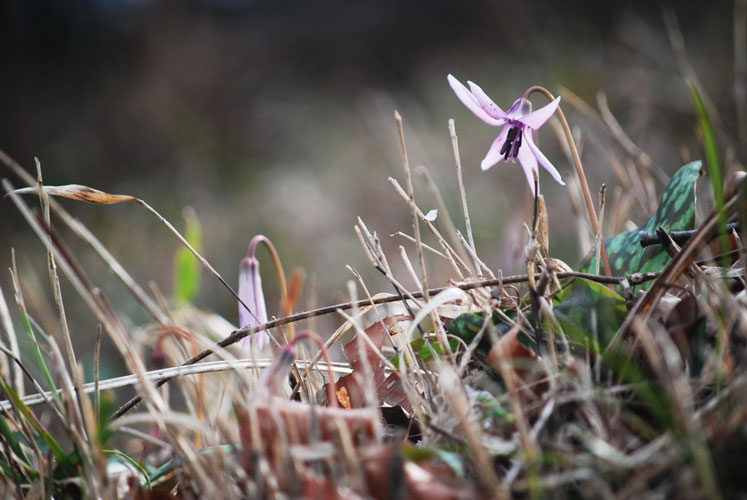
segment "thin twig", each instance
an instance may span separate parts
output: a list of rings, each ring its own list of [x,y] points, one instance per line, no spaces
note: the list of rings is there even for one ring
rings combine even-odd
[[[356,303],[349,303],[338,304],[296,314],[286,317],[273,320],[261,325],[234,330],[225,338],[182,363],[182,366],[192,365],[206,358],[216,351],[234,343],[255,332],[318,316],[372,304],[381,304],[401,301],[403,297],[395,295],[370,300],[366,299],[360,300]],[[570,278],[580,278],[606,284],[618,284],[625,279],[632,285],[640,284],[657,278],[660,273],[637,273],[624,277],[605,277],[586,273],[569,272],[556,274],[559,279]],[[527,275],[521,275],[498,279],[493,279],[436,288],[428,290],[429,295],[437,294],[448,288],[455,287],[465,290],[486,287],[497,286],[502,283],[506,284],[521,283],[529,281]],[[118,409],[111,418],[116,419],[128,412],[141,401],[141,396],[137,395]],[[156,385],[158,387],[168,382],[175,377],[170,377],[158,381]],[[409,294],[415,299],[422,298],[422,294],[416,292]]]
[[[697,230],[685,230],[681,231],[669,231],[668,233],[672,240],[679,245],[683,245],[699,231]],[[640,246],[645,247],[662,243],[657,233],[641,231],[639,235]],[[739,222],[727,223],[726,231],[727,235],[733,231],[739,232],[740,228]],[[720,233],[715,233],[714,236],[718,235]]]

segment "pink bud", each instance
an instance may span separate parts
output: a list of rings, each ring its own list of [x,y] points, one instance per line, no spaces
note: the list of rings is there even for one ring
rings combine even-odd
[[[238,295],[243,303],[239,302],[239,328],[255,327],[266,323],[268,319],[259,269],[259,263],[255,256],[256,245],[266,237],[259,235],[254,237],[250,243],[247,256],[240,262]],[[269,340],[269,334],[265,329],[254,333],[256,345],[260,350]],[[247,336],[242,342],[242,346],[246,347]]]

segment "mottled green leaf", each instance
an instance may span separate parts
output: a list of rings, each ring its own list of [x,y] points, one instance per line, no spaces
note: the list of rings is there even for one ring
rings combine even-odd
[[[183,304],[192,302],[199,290],[201,271],[201,265],[199,262],[186,247],[181,247],[177,252],[174,259],[174,280],[173,293],[174,301],[178,304]],[[195,212],[191,208],[187,207],[184,212],[184,216],[186,224],[185,237],[192,247],[199,252],[201,252],[201,227]]]
[[[486,326],[485,321],[485,311],[473,313],[463,313],[449,323],[447,330],[449,334],[461,338],[465,343],[470,344],[480,331]],[[490,343],[488,335],[483,335],[478,347],[487,351],[490,347]],[[492,312],[492,324],[498,326],[502,324],[500,318],[496,312]]]
[[[667,230],[689,230],[694,228],[696,183],[702,172],[702,165],[699,160],[685,165],[676,172],[667,186],[656,211],[641,227],[635,230],[619,234],[605,240],[605,243],[612,274],[616,276],[623,276],[638,272],[653,272],[663,270],[671,258],[660,245],[654,245],[643,248],[639,243],[639,231],[655,232],[658,227],[663,227]],[[580,266],[581,272],[594,272],[596,259],[594,250],[591,250]],[[641,285],[639,289],[646,289],[652,282]]]
[[[483,328],[485,324],[485,312],[477,312],[475,313],[463,313],[449,323],[447,327],[447,333],[452,336],[461,338],[468,345]],[[432,359],[432,353],[430,348],[424,342],[422,338],[417,338],[410,343],[414,353],[424,362],[430,362]],[[481,340],[478,348],[487,351],[490,347],[489,337],[486,334]],[[429,343],[437,355],[441,355],[443,351],[441,345],[434,341]],[[498,326],[499,333],[503,331],[499,326],[502,324],[498,315],[494,312],[492,315],[493,324]],[[458,349],[460,343],[455,339],[450,339],[449,342],[452,352]],[[395,356],[391,361],[396,366],[398,366],[399,358]]]
[[[575,279],[555,298],[554,314],[565,334],[574,341],[584,344],[588,341],[597,342],[602,347],[606,346],[622,323],[627,313],[627,309],[624,299],[605,285],[582,279]]]
[[[424,362],[427,363],[433,360],[431,349],[425,343],[422,338],[417,338],[410,342],[411,347],[416,356]],[[435,353],[440,356],[443,352],[441,344],[435,341],[431,341],[430,344]],[[458,340],[450,339],[449,344],[453,353],[459,346]],[[399,365],[399,356],[396,356],[391,359],[392,364],[397,368]]]

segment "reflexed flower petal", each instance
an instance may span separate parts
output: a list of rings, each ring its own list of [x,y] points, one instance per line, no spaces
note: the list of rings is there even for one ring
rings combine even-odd
[[[537,160],[532,152],[533,151],[524,144],[519,149],[517,157],[521,165],[529,184],[533,196],[536,196],[535,189],[534,173],[538,173]],[[539,181],[537,181],[537,186],[539,186]]]
[[[535,130],[539,128],[549,119],[559,106],[561,97],[557,97],[553,101],[541,108],[519,119],[529,127]]]
[[[468,81],[472,95],[475,97],[478,103],[489,115],[497,119],[506,119],[506,113],[498,106],[492,100],[479,86],[472,82]]]
[[[562,180],[561,176],[557,170],[536,145],[532,137],[531,131],[527,131],[525,135],[525,140],[532,152],[539,162],[551,175],[559,184],[564,185],[566,183]]]
[[[510,126],[505,126],[492,144],[481,164],[481,169],[484,171],[490,168],[503,159],[503,155],[499,153],[506,139]]]
[[[505,120],[492,117],[481,105],[477,98],[460,82],[456,78],[449,74],[447,78],[451,87],[457,96],[467,108],[475,114],[479,118],[490,125],[497,126],[502,126]]]
[[[532,132],[542,126],[559,107],[560,97],[532,113],[532,103],[524,97],[517,99],[506,113],[492,101],[479,86],[468,80],[470,91],[449,73],[448,81],[459,99],[476,115],[490,125],[505,124],[499,135],[493,142],[481,164],[482,170],[486,170],[502,160],[509,159],[518,159],[529,183],[531,192],[535,197],[535,178],[538,174],[538,162],[542,165],[560,185],[565,185],[558,171],[539,149],[534,142]]]

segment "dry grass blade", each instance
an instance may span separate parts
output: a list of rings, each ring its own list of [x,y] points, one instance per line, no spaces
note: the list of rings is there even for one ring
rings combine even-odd
[[[438,250],[428,245],[421,243],[424,249],[445,260],[450,260],[447,256]],[[405,233],[399,231],[390,235],[391,236],[399,236],[412,243],[416,243],[415,238]]]
[[[73,370],[77,365],[75,354],[70,334],[58,275],[54,255],[48,251],[47,256],[49,276],[54,294],[54,298],[58,308],[60,318],[59,321],[69,370]],[[48,194],[43,185],[41,165],[38,159],[35,160],[37,171],[37,187],[43,214],[44,220],[47,226],[51,228],[51,220]]]
[[[435,202],[445,226],[452,248],[456,249],[462,262],[468,262],[468,257],[459,240],[457,230],[445,204],[443,198],[428,169],[423,166],[417,166],[415,171],[424,181],[431,197]],[[479,267],[476,263],[472,272],[479,275]]]
[[[225,280],[199,252],[197,252],[181,233],[166,219],[145,201],[139,198],[129,195],[118,195],[106,193],[83,185],[72,184],[64,186],[47,186],[43,189],[48,194],[96,204],[113,204],[131,201],[138,203],[155,216],[158,220],[164,224],[210,273],[214,275],[223,285],[239,302],[243,304],[242,300],[229,284]],[[14,194],[25,194],[39,192],[37,187],[16,189]]]
[[[530,237],[524,249],[527,274],[504,277],[500,268],[494,273],[476,254],[453,120],[448,123],[466,229],[464,237],[448,214],[440,191],[425,166],[410,170],[401,116],[395,116],[406,183],[388,179],[403,200],[412,229],[397,233],[415,245],[386,253],[378,234],[358,217],[355,230],[368,260],[392,293],[371,293],[362,275],[349,265],[348,302],[302,311],[300,274],[287,283],[276,250],[266,241],[275,263],[282,297],[280,317],[238,330],[217,314],[191,307],[191,291],[175,307],[153,282],[144,292],[90,232],[62,209],[56,197],[96,204],[138,203],[182,242],[179,252],[191,264],[174,290],[196,290],[197,260],[239,297],[199,252],[198,238],[186,239],[148,203],[134,196],[108,193],[79,184],[46,187],[32,178],[0,150],[0,159],[31,186],[17,191],[7,180],[2,186],[48,253],[48,270],[58,309],[44,315],[24,309],[21,282],[28,299],[40,292],[11,270],[21,318],[49,386],[41,387],[20,360],[8,310],[0,301],[0,319],[7,332],[0,343],[2,385],[0,411],[0,497],[16,485],[18,497],[65,497],[69,486],[85,497],[107,498],[122,493],[134,498],[416,498],[605,497],[731,497],[739,493],[741,468],[732,458],[746,451],[742,434],[747,378],[743,373],[747,350],[747,293],[744,289],[743,246],[698,268],[694,259],[724,224],[724,213],[744,212],[734,229],[738,234],[747,217],[740,176],[728,190],[728,200],[708,217],[680,249],[660,227],[655,238],[672,258],[662,272],[613,276],[573,272],[550,252],[550,234],[559,252],[566,246],[552,200],[534,196],[534,219],[515,221],[516,234]],[[606,263],[603,227],[626,224],[630,206],[642,210],[652,205],[655,166],[624,132],[600,93],[599,110],[584,109],[631,156],[622,161],[602,150],[594,134],[569,125],[552,95],[542,87],[531,87],[524,97],[538,90],[555,102],[534,116],[551,122],[578,174],[568,181],[577,187],[575,206],[579,232],[597,237],[597,266]],[[156,321],[127,332],[125,327],[142,321],[114,308],[57,231],[63,223],[105,260]],[[89,309],[89,320],[99,323],[96,343],[77,354],[57,336],[46,335],[47,324],[67,323],[59,280],[79,295],[70,297]],[[595,208],[581,164],[581,137],[612,163],[619,180]],[[284,344],[271,360],[231,345],[259,331],[274,329]],[[297,322],[332,313],[343,323],[325,340],[308,330],[292,335]],[[125,375],[101,380],[105,368],[104,331],[126,364]],[[125,459],[147,477],[148,489],[133,471],[114,477],[113,454]],[[21,373],[29,377],[37,393],[19,397],[7,379],[22,387]],[[470,82],[472,102],[456,94],[470,109],[487,104],[480,89]],[[77,360],[93,354],[93,381],[87,384]],[[428,197],[416,203],[412,173],[420,176]],[[138,394],[113,412],[113,394],[134,391]],[[634,286],[654,280],[653,287],[635,303]],[[22,194],[39,193],[41,211],[29,208]],[[348,363],[331,363],[329,349],[337,344]],[[638,250],[638,240],[610,244],[618,257],[620,246]],[[631,269],[662,269],[666,254],[658,253],[653,265]],[[72,454],[46,438],[57,431]],[[134,452],[132,459],[114,448],[124,440]],[[429,287],[437,273],[449,272],[439,287]],[[43,423],[45,411],[55,419],[54,430]],[[125,415],[143,400],[142,412]],[[254,257],[256,236],[247,255]]]
[[[452,266],[457,274],[461,277],[463,276],[461,270],[468,270],[469,268],[465,262],[461,260],[457,252],[450,246],[431,222],[427,219],[425,214],[414,204],[414,201],[411,202],[408,195],[394,178],[388,178],[389,181],[394,187],[397,192],[412,208],[420,219],[438,240],[440,244],[450,258]]]
[[[455,129],[455,124],[453,119],[449,119],[448,126],[452,144],[457,174],[457,181],[459,188],[468,241],[471,255],[476,256],[476,247],[474,241],[468,207],[465,189],[463,180],[461,160],[459,152],[458,139]],[[475,261],[476,270],[480,268],[480,263]]]
[[[55,254],[58,264],[86,304],[102,324],[132,372],[139,376],[142,387],[148,395],[148,401],[161,410],[165,410],[165,404],[149,382],[143,377],[146,370],[140,357],[133,351],[121,326],[105,309],[96,297],[96,293],[85,286],[68,264],[64,257],[53,244],[49,236],[49,228],[44,227],[33,217],[29,208],[15,192],[12,186],[6,179],[1,182],[11,199],[34,231],[47,248]]]
[[[415,206],[414,190],[407,152],[405,142],[402,119],[399,113],[396,110],[394,116],[396,121],[401,150],[403,164],[406,176],[406,181],[407,193],[412,212],[412,221],[413,231],[416,241],[416,247],[420,266],[422,287],[426,294],[425,298],[427,299],[427,290],[428,286],[426,266],[425,267],[424,253],[421,244],[420,226],[417,212]]]
[[[197,363],[219,350],[235,343],[247,336],[262,330],[272,328],[322,315],[334,313],[340,310],[346,310],[356,307],[364,307],[372,302],[376,305],[401,301],[402,297],[395,295],[378,297],[371,301],[364,299],[354,304],[349,302],[298,313],[287,317],[270,321],[262,325],[235,330],[213,346],[204,350],[181,364],[185,366]],[[660,273],[653,273],[637,274],[624,277],[606,277],[585,273],[565,272],[556,274],[558,279],[571,278],[582,278],[606,284],[618,284],[623,281],[628,281],[632,286],[655,279]],[[528,275],[521,275],[458,284],[454,287],[464,290],[496,286],[503,284],[523,283],[528,281]],[[114,414],[113,418],[117,418],[130,410],[142,401],[139,394],[120,407]],[[437,294],[451,287],[430,288],[429,295]],[[159,381],[156,386],[164,385],[174,377],[170,377]],[[422,298],[422,294],[414,291],[411,295],[413,299]]]
[[[606,127],[614,139],[616,139],[630,157],[647,173],[652,173],[657,176],[659,182],[666,184],[667,180],[667,176],[654,164],[649,155],[642,150],[630,139],[609,108],[607,98],[605,93],[601,91],[597,93],[597,103],[601,116]]]
[[[221,360],[185,366],[179,366],[149,371],[144,373],[144,378],[152,382],[158,382],[164,380],[201,374],[227,371],[265,368],[271,365],[272,359],[259,359]],[[131,386],[137,386],[140,382],[140,377],[135,375],[126,375],[97,382],[86,383],[80,390],[87,394],[116,389]],[[338,374],[349,374],[352,370],[344,363],[334,363],[330,365],[323,362],[316,362],[314,366],[307,369],[321,372],[325,372],[329,369]],[[54,396],[50,390],[26,396],[21,400],[28,406],[33,406],[48,402]],[[0,401],[0,410],[8,410],[11,406],[10,401]],[[298,360],[295,364],[300,367],[304,366],[302,361]]]
[[[49,195],[62,197],[94,204],[116,204],[124,202],[138,200],[134,196],[126,195],[110,194],[87,186],[75,184],[70,185],[52,186],[46,186],[42,189]],[[40,191],[38,187],[28,187],[15,190],[16,194],[27,194],[34,193],[39,194]]]
[[[50,197],[49,205],[60,218],[62,222],[91,247],[100,257],[155,320],[163,324],[168,323],[168,318],[164,316],[157,306],[124,268],[90,231],[81,223],[73,217],[54,199]],[[0,149],[0,161],[13,171],[23,182],[30,186],[35,186],[35,179],[27,173],[25,169]]]
[[[10,351],[16,359],[20,359],[20,354],[18,342],[15,330],[1,286],[0,288],[0,320],[7,336]],[[9,380],[13,380],[13,385],[18,394],[24,396],[23,375],[21,367],[17,365],[13,365],[3,360],[2,368],[4,377]],[[11,371],[13,374],[11,377]]]

